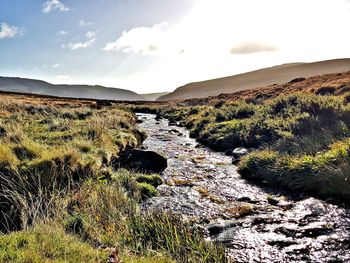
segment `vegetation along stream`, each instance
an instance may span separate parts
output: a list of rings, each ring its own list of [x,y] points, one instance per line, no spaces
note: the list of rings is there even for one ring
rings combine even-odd
[[[350,262],[350,209],[332,204],[307,196],[296,193],[285,192],[261,185],[255,185],[241,178],[237,171],[235,166],[231,164],[231,157],[205,148],[189,137],[189,133],[184,127],[170,126],[166,119],[156,120],[153,114],[137,114],[141,121],[140,128],[147,132],[148,138],[143,142],[144,147],[162,154],[168,159],[168,168],[162,173],[165,183],[158,187],[160,195],[147,200],[143,205],[143,210],[160,209],[180,213],[185,219],[206,230],[209,240],[220,242],[226,245],[228,257],[240,262]]]

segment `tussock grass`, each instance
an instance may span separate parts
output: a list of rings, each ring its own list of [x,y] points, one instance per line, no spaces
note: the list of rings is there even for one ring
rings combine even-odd
[[[113,247],[118,248],[122,262],[173,262],[173,259],[186,259],[204,262],[220,262],[205,259],[217,258],[218,253],[223,257],[223,250],[221,246],[218,252],[203,240],[203,236],[177,217],[167,221],[142,215],[138,204],[143,200],[158,194],[156,187],[163,182],[159,175],[147,175],[132,173],[125,170],[114,170],[111,161],[124,149],[140,145],[145,138],[145,134],[136,128],[136,116],[130,111],[114,105],[107,107],[94,107],[88,104],[72,103],[54,103],[47,105],[29,100],[22,104],[11,101],[1,100],[0,108],[0,233],[0,258],[0,262],[105,262]],[[153,230],[160,234],[172,224],[176,225],[179,232],[184,233],[186,241],[182,241],[182,235],[174,240],[171,230],[156,239],[147,240],[147,247],[152,246],[151,250],[134,245],[133,241],[141,242],[138,236],[135,240],[133,234],[141,230],[141,224],[135,224],[136,219],[144,225],[153,225]],[[182,245],[186,246],[180,257],[177,253]]]
[[[172,120],[179,121],[190,129],[190,134],[202,143],[207,145],[215,150],[224,151],[231,150],[237,147],[256,148],[239,164],[241,173],[246,177],[252,178],[300,191],[305,191],[326,198],[338,198],[350,203],[348,177],[348,139],[350,135],[350,107],[348,103],[349,94],[340,87],[336,89],[332,86],[319,87],[317,94],[296,94],[284,95],[268,100],[261,100],[258,104],[253,101],[229,101],[217,100],[206,106],[181,106],[158,110],[162,115]]]
[[[179,262],[227,262],[225,255],[224,249],[220,246],[212,243],[208,243],[203,240],[204,237],[202,232],[191,227],[175,215],[162,213],[161,211],[150,213],[145,216],[133,216],[131,220],[129,239],[127,237],[125,241],[137,251],[144,254],[144,251],[155,250],[165,250],[174,258]]]
[[[247,177],[270,182],[272,184],[281,185],[294,190],[299,190],[317,195],[324,198],[331,197],[340,199],[349,202],[350,200],[350,178],[349,167],[350,163],[349,148],[350,142],[348,138],[345,141],[333,143],[328,150],[317,154],[313,156],[309,155],[305,155],[298,157],[281,155],[273,151],[259,151],[251,154],[242,160],[239,169],[242,175]]]
[[[99,182],[88,181],[80,189],[70,200],[68,212],[65,219],[67,232],[78,235],[89,243],[110,246],[117,243],[119,248],[136,252],[141,255],[151,256],[158,253],[164,253],[179,262],[226,262],[223,247],[206,242],[202,231],[194,229],[190,224],[185,222],[178,216],[164,213],[160,211],[144,214],[139,209],[137,199],[130,198],[129,186],[125,182],[121,181],[129,172],[121,169],[121,174],[115,174],[111,182],[107,184]],[[141,196],[143,189],[135,188],[133,194],[135,196]],[[140,177],[137,175],[131,175],[131,177]]]
[[[71,262],[105,262],[108,255],[108,251],[97,250],[87,244],[82,242],[76,237],[71,235],[67,235],[60,225],[45,225],[41,224],[34,228],[26,231],[16,232],[6,235],[0,236],[0,262],[22,262]]]
[[[0,262],[12,262],[16,263],[31,262],[35,263],[48,262],[53,262],[57,263],[62,262],[68,263],[85,262],[97,263],[98,262],[106,262],[108,257],[112,249],[98,249],[82,241],[78,236],[67,234],[60,224],[39,224],[35,227],[26,231],[16,232],[6,235],[0,235]],[[127,263],[151,263],[155,262],[170,263],[175,261],[161,254],[155,254],[151,256],[144,256],[136,255],[125,250],[120,257],[121,261]]]

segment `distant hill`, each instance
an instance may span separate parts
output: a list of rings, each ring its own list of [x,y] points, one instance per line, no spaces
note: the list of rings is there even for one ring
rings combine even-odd
[[[83,98],[99,99],[122,100],[145,100],[145,98],[134,92],[127,90],[115,88],[110,88],[101,86],[81,85],[55,85],[44,81],[38,80],[21,78],[13,77],[0,77],[0,91],[6,91],[22,93],[38,94],[54,96],[60,97]]]
[[[139,94],[142,96],[147,100],[152,101],[156,101],[159,97],[164,96],[170,93],[168,92],[160,92],[158,93],[153,93],[143,94]]]
[[[211,96],[215,96],[224,93],[232,93],[244,90],[267,86],[274,84],[279,84],[287,82],[295,78],[302,77],[308,77],[325,74],[348,71],[350,70],[350,58],[346,58],[309,63],[295,63],[285,64],[268,68],[265,68],[254,71],[227,77],[209,80],[200,82],[190,83],[178,88],[173,92],[158,98],[159,101],[166,100],[200,98]]]

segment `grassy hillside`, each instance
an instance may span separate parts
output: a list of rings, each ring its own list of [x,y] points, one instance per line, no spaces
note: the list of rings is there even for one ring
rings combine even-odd
[[[293,190],[307,192],[325,198],[332,198],[350,202],[350,95],[350,82],[349,73],[319,76],[317,81],[313,78],[304,81],[312,81],[315,88],[305,88],[300,91],[304,93],[280,92],[276,86],[275,96],[257,97],[240,97],[236,94],[228,95],[225,100],[219,96],[204,100],[194,100],[181,102],[176,106],[160,109],[161,114],[172,120],[178,121],[190,129],[191,135],[204,144],[216,150],[223,151],[232,150],[237,147],[246,147],[254,150],[239,163],[239,171],[244,177],[288,188]]]
[[[232,76],[188,84],[178,88],[173,92],[167,95],[161,97],[157,100],[174,100],[196,98],[202,98],[210,96],[215,96],[220,94],[231,93],[277,84],[282,84],[296,78],[303,77],[305,78],[317,75],[348,71],[350,70],[350,59],[338,59],[311,63],[295,63],[267,68]]]
[[[193,228],[176,215],[157,213],[142,214],[139,208],[140,201],[159,193],[155,188],[162,181],[159,175],[143,175],[114,167],[113,159],[127,147],[136,147],[145,139],[145,135],[136,128],[136,117],[132,112],[117,105],[101,106],[92,101],[80,100],[69,100],[6,94],[1,96],[0,107],[0,205],[1,209],[0,224],[0,262],[105,262],[114,247],[119,251],[119,255],[114,254],[115,259],[120,259],[124,262],[193,262],[225,262],[224,249],[204,241],[202,232]]]

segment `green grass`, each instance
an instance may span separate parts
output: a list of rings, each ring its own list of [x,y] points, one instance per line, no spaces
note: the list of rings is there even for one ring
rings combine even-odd
[[[146,135],[136,127],[136,116],[129,110],[113,106],[96,109],[87,106],[79,107],[73,103],[59,106],[30,105],[13,102],[0,101],[0,203],[0,232],[5,233],[0,236],[0,262],[106,262],[112,248],[118,248],[122,262],[171,262],[175,259],[181,262],[193,261],[204,262],[225,262],[223,247],[215,247],[204,241],[202,233],[193,229],[191,225],[183,222],[181,218],[164,216],[166,222],[161,218],[151,218],[140,211],[140,202],[158,194],[156,187],[163,183],[160,175],[146,175],[113,168],[112,161],[124,148],[140,146]],[[145,246],[135,245],[141,242],[140,236],[134,238],[133,233],[139,233],[144,226],[151,227],[158,234],[157,239],[147,239]],[[172,231],[165,231],[172,225],[176,226],[178,231],[184,235],[174,237]],[[179,250],[183,244],[185,249]],[[176,254],[181,250],[181,255]]]
[[[227,261],[223,247],[204,241],[204,237],[202,232],[193,228],[191,228],[189,224],[182,221],[178,216],[164,213],[160,211],[156,211],[143,216],[132,216],[130,224],[130,233],[128,233],[128,238],[125,238],[128,245],[141,253],[151,250],[162,250],[166,251],[175,259],[179,262],[227,262]]]
[[[105,262],[109,252],[95,249],[89,245],[79,240],[79,238],[71,235],[67,235],[61,227],[57,225],[39,225],[36,227],[26,231],[16,232],[6,235],[0,236],[0,262],[19,262],[23,263],[28,262],[77,262]]]
[[[108,249],[96,248],[84,242],[77,236],[66,233],[60,225],[48,225],[40,224],[35,227],[26,231],[16,232],[6,235],[0,235],[0,262],[27,263],[40,263],[44,262],[63,263],[90,262],[92,263],[101,262],[106,262],[112,250],[111,248]],[[120,257],[123,263],[150,263],[157,262],[168,263],[173,262],[170,258],[160,254],[154,253],[154,255],[146,256],[134,255],[130,252],[124,250]]]
[[[329,150],[313,155],[292,156],[288,155],[281,155],[274,151],[259,151],[252,153],[242,160],[240,164],[239,170],[242,175],[246,177],[268,182],[272,184],[285,186],[291,189],[311,193],[324,198],[333,197],[348,202],[350,199],[350,158],[349,153],[350,147],[350,142],[347,138],[345,141],[339,141],[331,145]]]
[[[349,169],[348,137],[350,139],[350,106],[348,102],[349,93],[343,93],[339,96],[322,96],[302,94],[283,95],[274,99],[257,102],[251,101],[220,101],[204,106],[185,107],[181,106],[158,110],[162,115],[172,120],[179,121],[190,129],[190,135],[199,141],[215,150],[222,151],[232,150],[238,147],[255,148],[239,165],[240,172],[247,178],[252,178],[296,190],[308,192],[324,198],[334,198],[350,202]]]

